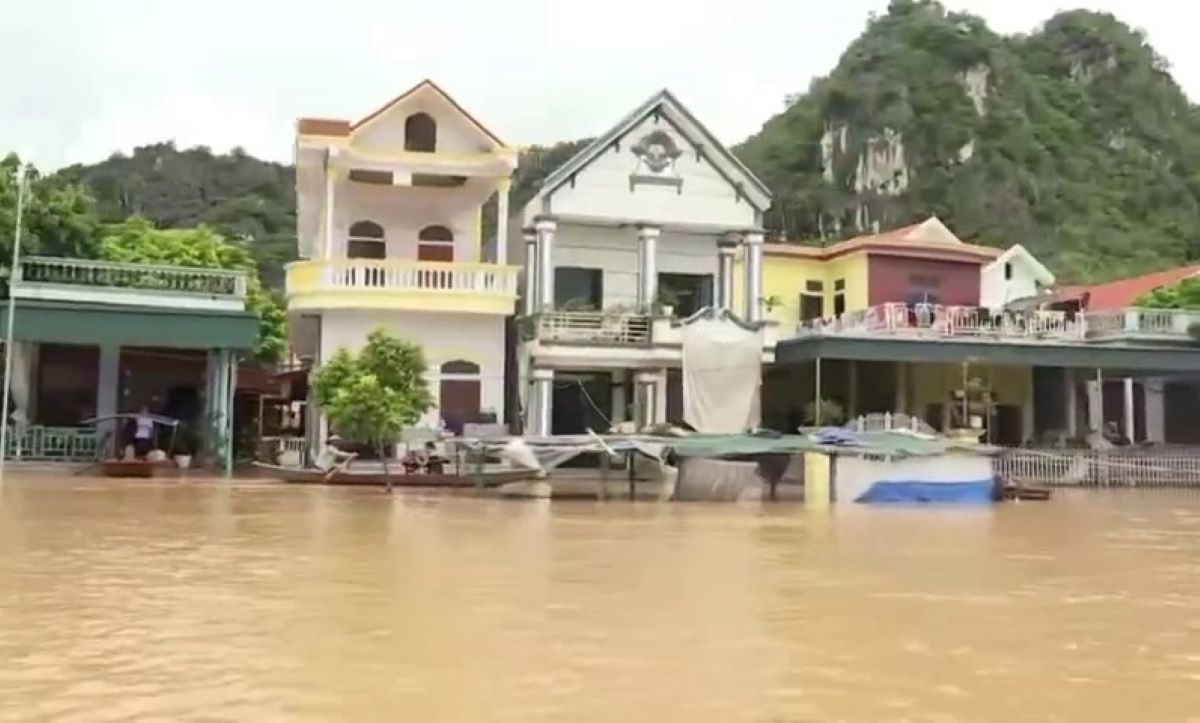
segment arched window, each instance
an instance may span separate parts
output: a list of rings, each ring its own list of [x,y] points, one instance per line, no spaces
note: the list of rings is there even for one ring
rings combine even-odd
[[[347,258],[386,259],[386,242],[384,230],[379,224],[368,220],[364,220],[353,223],[349,230],[347,242]]]
[[[434,152],[436,148],[436,142],[437,130],[436,123],[432,117],[425,113],[416,113],[407,117],[405,124],[405,151]]]
[[[418,260],[425,261],[431,261],[450,262],[454,260],[454,239],[453,232],[448,228],[439,224],[422,228],[418,235]]]
[[[461,360],[454,360],[442,364],[440,367],[441,374],[446,375],[454,374],[455,375],[480,375],[480,369],[479,365],[469,361]]]
[[[464,425],[481,421],[481,389],[480,368],[478,364],[460,359],[446,362],[440,366],[439,395],[439,412],[448,430],[456,434],[462,434]]]

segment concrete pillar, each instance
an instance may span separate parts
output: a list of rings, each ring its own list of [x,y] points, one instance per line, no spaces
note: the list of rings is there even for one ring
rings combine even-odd
[[[715,304],[716,308],[728,310],[733,308],[734,285],[733,270],[733,264],[739,240],[734,236],[726,236],[718,241],[718,268]]]
[[[1065,404],[1066,432],[1069,438],[1073,439],[1078,436],[1078,423],[1077,394],[1075,370],[1072,368],[1064,368],[1064,385],[1066,389]]]
[[[333,258],[333,254],[335,227],[335,198],[336,170],[333,164],[337,152],[331,149],[327,153],[325,170],[324,237],[324,251],[323,258],[328,259]]]
[[[627,410],[626,387],[625,385],[627,374],[625,370],[617,370],[612,373],[611,379],[612,391],[612,407],[610,417],[611,423],[615,424],[626,421]]]
[[[1032,366],[1025,372],[1027,375],[1022,404],[1022,418],[1021,441],[1025,442],[1031,440],[1035,434],[1035,410],[1033,374]],[[984,422],[990,426],[992,422],[985,413]]]
[[[527,227],[523,232],[525,247],[524,274],[523,307],[523,313],[528,316],[537,312],[539,301],[539,293],[538,280],[539,274],[538,257],[539,253],[538,244],[538,235],[535,228]]]
[[[907,366],[905,362],[896,362],[895,395],[895,407],[894,412],[907,413],[908,405],[907,382]]]
[[[848,406],[846,412],[847,421],[856,418],[859,413],[858,408],[859,387],[858,383],[857,364],[856,360],[848,360],[847,364],[848,370]]]
[[[1165,384],[1163,378],[1150,378],[1143,380],[1145,428],[1145,438],[1147,442],[1158,443],[1165,443],[1165,419],[1164,390]]]
[[[121,384],[120,369],[120,345],[106,344],[99,347],[99,361],[97,378],[96,411],[96,416],[101,417],[116,414],[119,409],[119,397]],[[112,440],[119,431],[119,424],[113,420],[102,423],[99,431],[102,435],[113,435]]]
[[[554,309],[554,290],[553,241],[557,225],[555,220],[550,217],[542,216],[535,220],[535,228],[537,236],[537,281],[539,302],[538,311],[549,311]]]
[[[762,319],[762,266],[764,233],[759,230],[751,230],[744,235],[744,243],[746,251],[744,268],[745,278],[744,284],[745,294],[745,303],[744,316],[747,321],[755,322]]]
[[[496,251],[495,259],[497,265],[506,265],[508,261],[508,237],[509,198],[511,182],[509,178],[502,178],[497,185],[497,195],[498,199],[497,208]]]
[[[1135,406],[1134,381],[1132,377],[1125,377],[1123,380],[1123,432],[1130,442],[1136,442]]]
[[[638,227],[639,267],[637,304],[640,311],[647,312],[653,308],[658,296],[657,259],[657,244],[660,234],[660,228],[653,226],[644,225]]]
[[[1101,370],[1096,370],[1096,379],[1088,381],[1086,385],[1087,401],[1088,427],[1089,431],[1095,433],[1103,431],[1104,424],[1103,411],[1103,380]]]
[[[636,413],[634,422],[639,430],[648,425],[656,423],[660,420],[658,384],[659,378],[659,372],[651,370],[640,370],[635,372],[634,381]]]
[[[534,368],[532,372],[531,409],[531,418],[528,426],[533,436],[544,437],[551,436],[554,370],[546,368]]]

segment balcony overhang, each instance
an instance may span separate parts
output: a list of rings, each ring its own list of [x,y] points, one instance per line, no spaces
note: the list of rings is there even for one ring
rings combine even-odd
[[[354,309],[465,313],[507,316],[513,313],[516,301],[519,267],[488,264],[403,261],[358,260],[305,261],[287,265],[286,289],[289,312]]]
[[[1149,372],[1179,372],[1200,370],[1200,345],[1185,342],[1173,344],[1068,343],[977,339],[932,339],[885,337],[855,337],[811,335],[779,341],[775,353],[776,363],[783,365],[809,362],[819,359],[832,359],[870,361],[895,361],[915,363],[980,363],[1027,367],[1031,366],[1064,367],[1082,369],[1113,369]]]
[[[259,322],[254,315],[243,310],[236,311],[196,308],[168,308],[72,301],[17,300],[14,318],[14,339],[27,342],[96,345],[146,346],[199,349],[221,348],[245,350],[253,349],[257,339]],[[0,302],[0,323],[7,324],[9,302]]]

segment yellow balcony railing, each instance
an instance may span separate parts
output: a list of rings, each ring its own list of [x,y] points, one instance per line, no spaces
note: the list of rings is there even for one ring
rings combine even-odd
[[[510,313],[517,293],[519,267],[480,263],[435,262],[400,260],[339,259],[335,260],[295,262],[287,266],[286,286],[289,306],[293,308],[322,308],[343,307],[426,309],[488,313]]]

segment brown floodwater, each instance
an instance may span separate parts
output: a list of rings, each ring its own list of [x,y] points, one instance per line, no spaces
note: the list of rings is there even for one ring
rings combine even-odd
[[[163,483],[9,477],[0,493],[0,720],[123,721],[717,721],[1157,721],[1200,720],[1200,494],[1157,490],[1060,494],[1054,501],[969,510],[839,508],[822,512],[786,505],[575,503],[487,500],[247,483]]]

